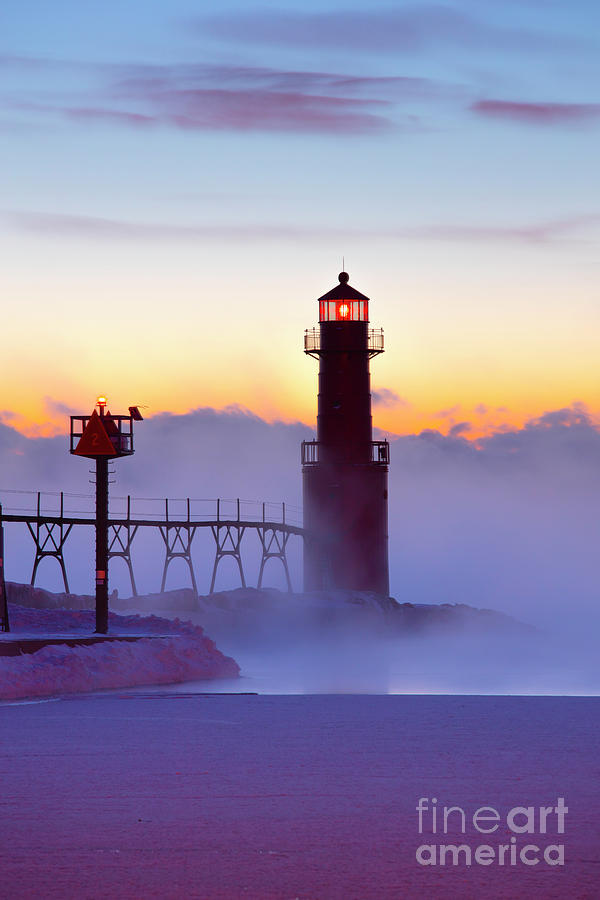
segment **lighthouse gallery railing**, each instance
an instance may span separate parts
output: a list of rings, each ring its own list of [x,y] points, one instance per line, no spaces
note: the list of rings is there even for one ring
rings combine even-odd
[[[312,328],[310,329],[305,329],[304,340],[304,349],[306,353],[317,353],[321,350],[320,339],[320,328]],[[384,338],[383,329],[377,329],[373,328],[368,331],[367,340],[368,338],[367,349],[372,354],[382,353],[384,349]]]
[[[387,441],[371,441],[371,456],[370,463],[376,465],[388,466],[390,461],[389,444]],[[320,461],[320,449],[321,443],[317,441],[304,441],[301,446],[302,464],[304,466],[318,465]]]

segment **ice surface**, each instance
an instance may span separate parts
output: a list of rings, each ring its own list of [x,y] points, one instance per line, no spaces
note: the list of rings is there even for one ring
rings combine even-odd
[[[33,898],[203,898],[291,898],[310,900],[409,900],[413,898],[511,898],[598,898],[600,784],[597,757],[600,734],[600,700],[593,698],[414,697],[406,696],[170,696],[132,693],[67,699],[36,704],[0,706],[2,745],[2,832],[0,894],[15,900]],[[417,834],[417,799],[437,797],[439,806],[455,804],[470,810],[488,804],[504,812],[515,805],[553,805],[563,795],[567,807],[564,867],[490,866],[421,868],[415,861],[415,848],[433,837]],[[467,835],[471,846],[508,840],[505,826],[499,835]],[[521,835],[517,841],[541,844],[540,836]],[[460,835],[450,829],[448,843],[457,843]]]
[[[0,657],[0,699],[16,699],[139,685],[172,683],[201,679],[232,678],[238,676],[239,668],[231,658],[224,656],[204,633],[201,627],[191,623],[152,617],[110,615],[110,631],[116,635],[160,635],[165,637],[143,638],[134,642],[109,642],[87,646],[49,646],[34,653],[15,657]],[[4,638],[47,635],[91,636],[94,629],[94,614],[90,611],[45,610],[29,609],[11,605],[11,633]]]

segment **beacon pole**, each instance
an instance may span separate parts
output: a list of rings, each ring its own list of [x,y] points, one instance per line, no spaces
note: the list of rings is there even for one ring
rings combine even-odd
[[[95,408],[90,415],[71,416],[70,443],[70,454],[94,460],[96,465],[95,552],[95,580],[96,634],[108,634],[108,573],[110,553],[109,548],[109,491],[108,470],[110,461],[132,455],[134,451],[133,432],[133,423],[143,419],[138,407],[130,406],[127,415],[113,415],[106,408],[108,400],[102,395],[97,401],[98,412]]]
[[[8,611],[8,606],[4,573],[4,538],[2,514],[2,506],[0,503],[0,632],[9,632],[10,630]]]
[[[96,633],[103,634],[108,633],[108,458],[99,456],[96,460],[96,520],[95,524],[96,540],[95,600],[96,604]]]

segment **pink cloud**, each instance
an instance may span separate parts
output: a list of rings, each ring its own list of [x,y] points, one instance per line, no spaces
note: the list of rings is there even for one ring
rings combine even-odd
[[[373,389],[371,393],[373,405],[385,408],[402,407],[409,407],[411,404],[405,399],[392,390],[387,388],[380,388],[378,389]]]
[[[111,109],[95,108],[66,108],[59,111],[64,115],[73,120],[85,122],[104,122],[128,125],[134,127],[151,125],[156,123],[156,119],[154,116],[131,112]]]
[[[385,229],[364,227],[350,229],[343,224],[326,227],[294,225],[285,222],[237,224],[189,223],[134,222],[95,216],[64,213],[15,210],[0,210],[0,216],[9,226],[54,237],[69,236],[98,239],[167,240],[181,241],[202,239],[207,240],[295,240],[321,238],[328,240],[346,238],[351,235],[363,239],[388,238],[419,241],[514,242],[533,245],[555,242],[581,229],[600,224],[600,213],[531,224],[494,225],[486,224],[466,226],[449,223],[442,225],[409,226]],[[458,407],[438,412],[440,417],[448,417],[458,412]]]
[[[165,121],[184,129],[213,129],[301,131],[360,132],[380,131],[390,126],[385,118],[370,111],[383,105],[385,101],[356,99],[262,90],[190,90],[159,92],[148,98],[160,117]]]
[[[128,98],[130,109],[109,108],[104,105],[80,107],[56,106],[28,103],[13,103],[11,107],[33,112],[59,115],[75,121],[117,124],[133,127],[160,125],[189,130],[277,131],[331,133],[378,133],[392,127],[391,122],[378,111],[388,106],[388,102],[383,100],[327,96],[264,90],[186,89],[157,90],[153,85],[146,85]],[[404,129],[416,130],[420,127],[416,117],[405,117]],[[128,101],[120,99],[118,104],[123,105]]]
[[[534,103],[489,99],[475,102],[471,106],[471,110],[480,115],[490,117],[515,121],[533,125],[546,125],[579,124],[591,121],[600,117],[600,104],[558,103]]]
[[[446,223],[420,226],[398,230],[398,236],[405,238],[450,241],[474,241],[481,242],[516,241],[520,243],[545,243],[571,234],[581,229],[592,227],[600,223],[600,214],[591,213],[581,215],[528,223],[493,224],[495,223],[467,224]]]
[[[335,95],[339,92],[345,95],[364,92],[391,97],[422,97],[454,95],[459,89],[455,86],[427,78],[401,75],[387,76],[358,75],[336,72],[279,69],[270,67],[200,64],[128,65],[117,70],[113,90],[114,96],[149,97],[162,91],[185,89],[206,90],[210,89],[261,90],[309,94],[321,96]]]
[[[537,30],[499,25],[485,20],[485,4],[480,5],[484,15],[477,16],[446,5],[422,2],[388,8],[376,6],[359,9],[339,9],[334,11],[260,10],[225,12],[192,20],[191,26],[201,35],[211,34],[222,40],[262,44],[290,46],[326,47],[334,50],[347,49],[355,53],[417,53],[433,48],[446,47],[473,48],[481,50],[499,49],[509,52],[533,52],[568,47],[588,47],[586,41],[564,35],[560,37]]]
[[[460,405],[455,405],[449,408],[443,409],[438,411],[434,414],[436,418],[450,418],[456,414],[460,411],[461,407]]]
[[[7,98],[2,101],[4,108],[40,115],[58,115],[77,122],[114,124],[132,127],[159,125],[188,130],[272,131],[359,134],[378,133],[392,127],[391,105],[400,100],[433,100],[457,95],[458,88],[429,79],[410,76],[360,76],[344,73],[279,69],[264,67],[200,64],[132,65],[80,64],[63,61],[61,65],[70,66],[84,78],[98,79],[98,88],[86,92],[85,100],[58,104],[49,102],[46,95]],[[421,129],[420,120],[411,110],[395,118],[394,127],[412,131]],[[41,59],[30,62],[42,71],[47,64],[50,76],[58,63]]]
[[[449,436],[454,438],[461,437],[472,430],[472,425],[467,421],[463,421],[455,424],[449,429],[448,434]]]

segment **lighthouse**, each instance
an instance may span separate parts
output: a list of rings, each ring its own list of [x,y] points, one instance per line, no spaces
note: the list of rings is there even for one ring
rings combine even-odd
[[[319,327],[305,330],[304,353],[319,360],[317,440],[302,442],[302,457],[304,522],[304,590],[318,590],[331,588],[370,591],[387,596],[389,591],[387,516],[389,451],[388,441],[373,441],[370,384],[370,360],[384,351],[383,330],[369,328],[369,298],[350,286],[348,273],[341,272],[338,285],[318,299]]]

